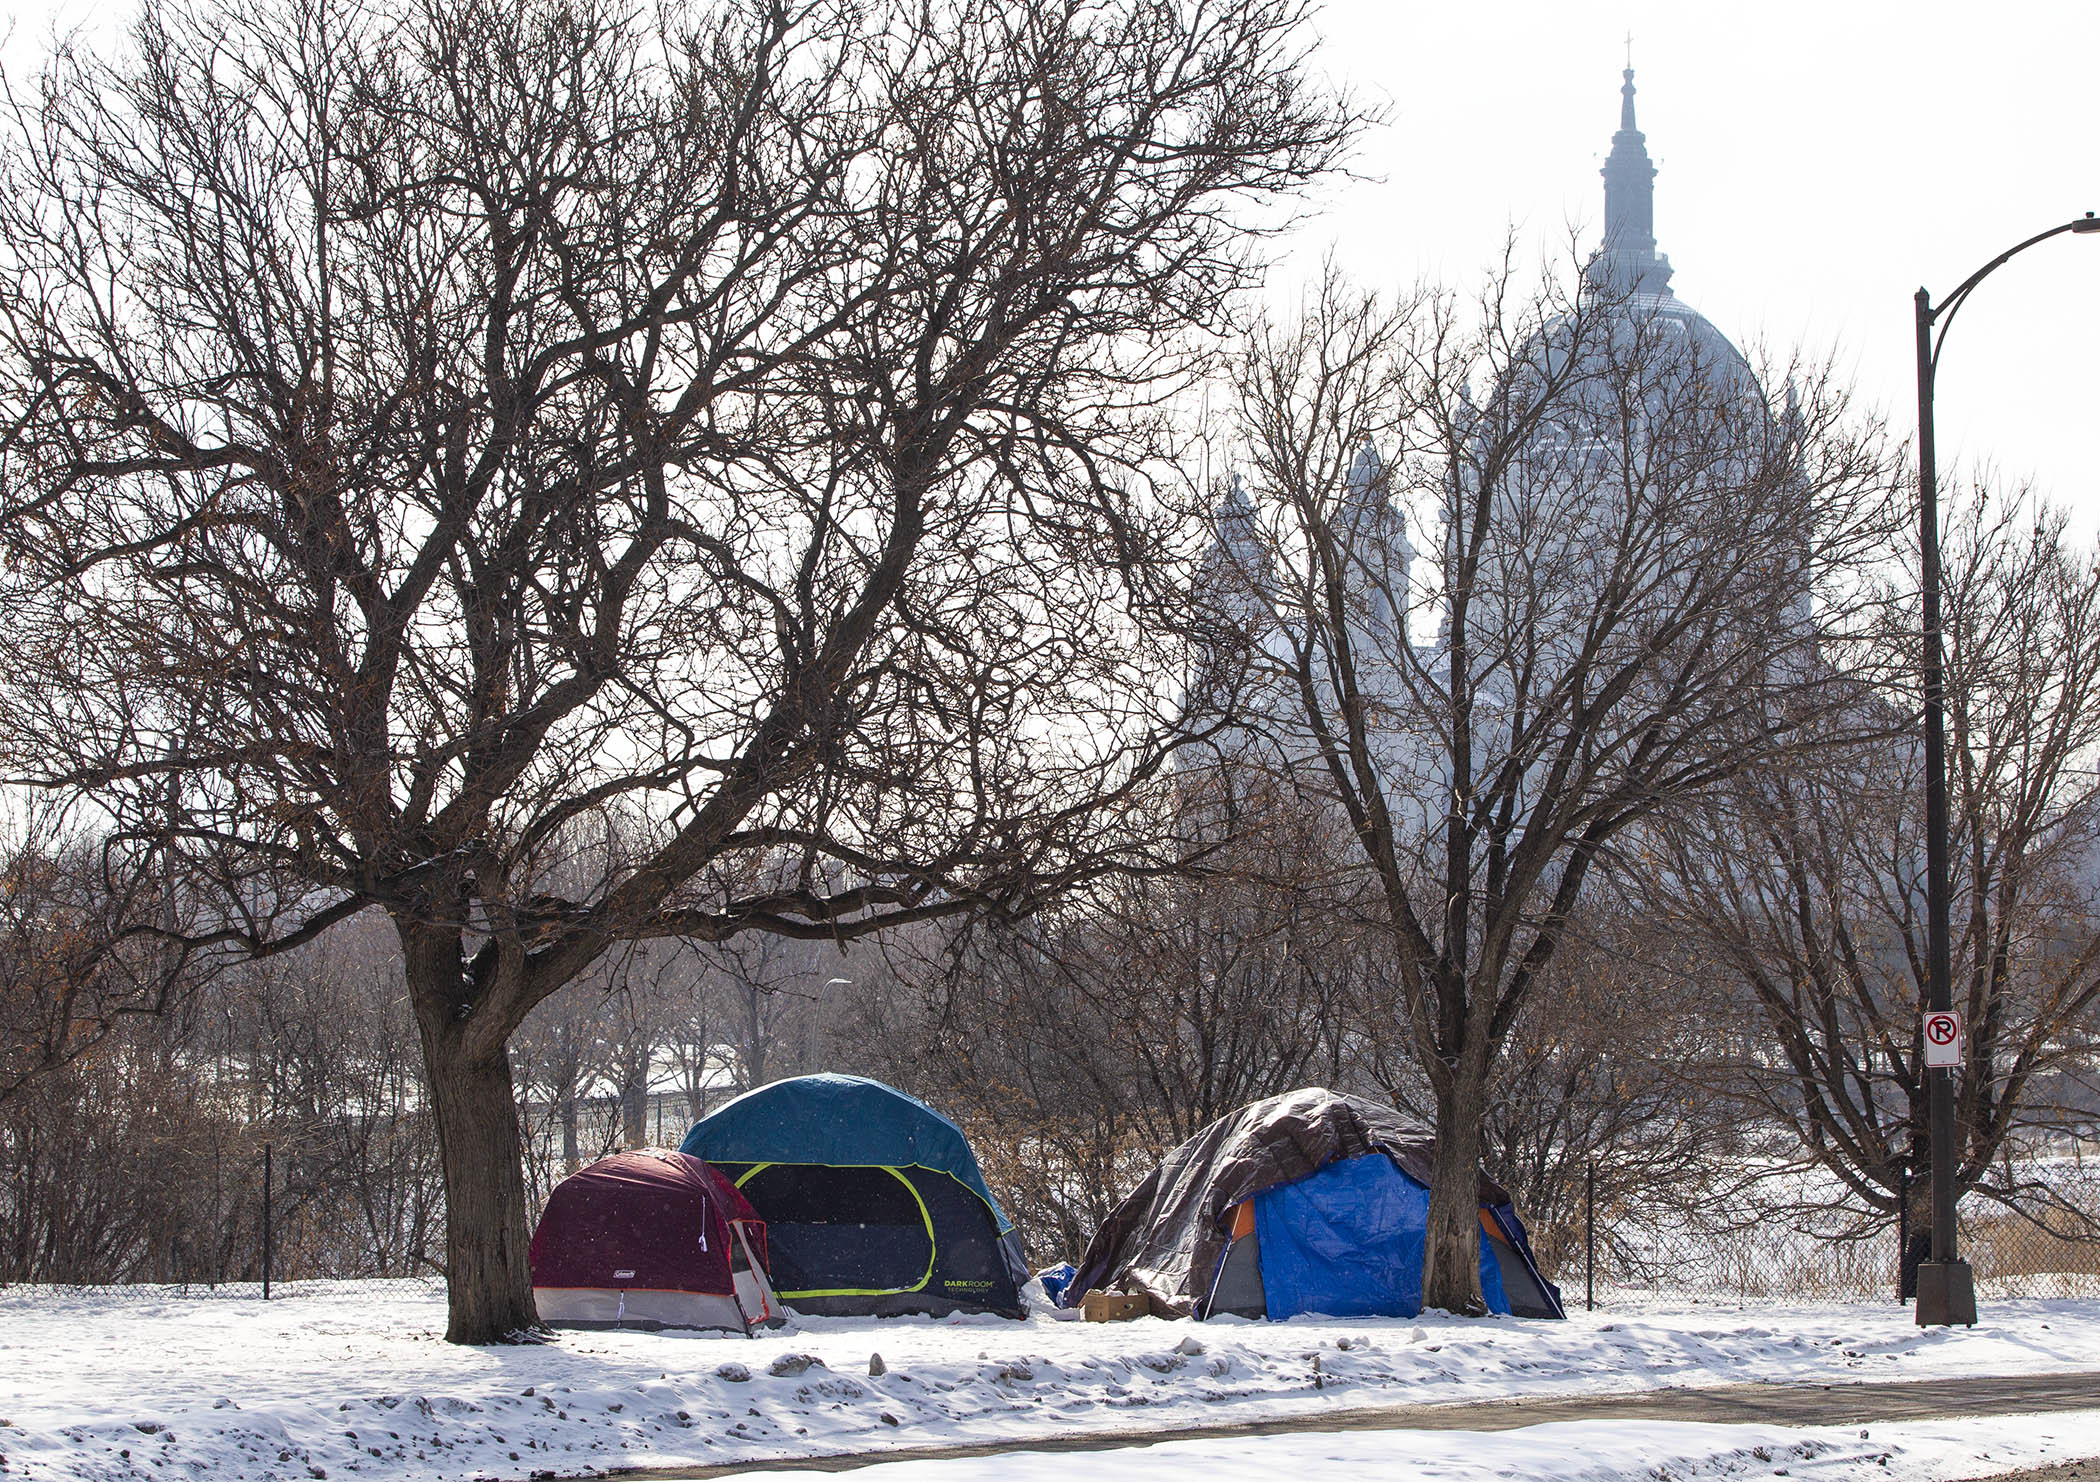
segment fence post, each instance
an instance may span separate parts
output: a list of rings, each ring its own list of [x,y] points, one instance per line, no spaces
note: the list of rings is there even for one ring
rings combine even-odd
[[[1593,1158],[1587,1162],[1585,1184],[1585,1272],[1586,1310],[1594,1310],[1594,1217],[1595,1163]]]
[[[267,1140],[264,1145],[262,1224],[262,1297],[265,1302],[270,1298],[273,1258],[273,1168],[272,1145]]]
[[[1898,1166],[1898,1190],[1899,1196],[1897,1265],[1896,1278],[1899,1306],[1907,1305],[1909,1299],[1905,1281],[1909,1234],[1909,1192],[1911,1177],[1908,1160]]]

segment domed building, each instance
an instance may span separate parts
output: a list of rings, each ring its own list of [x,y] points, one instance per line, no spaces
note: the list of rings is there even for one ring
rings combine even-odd
[[[1605,209],[1602,245],[1586,267],[1586,281],[1593,292],[1613,300],[1628,317],[1657,320],[1679,335],[1700,359],[1713,365],[1738,367],[1747,376],[1750,368],[1739,350],[1704,317],[1677,297],[1669,286],[1673,271],[1667,256],[1658,250],[1654,227],[1654,182],[1658,173],[1648,154],[1645,137],[1636,124],[1634,71],[1630,67],[1622,73],[1620,124],[1601,174],[1605,184]]]
[[[1428,539],[1451,543],[1478,490],[1486,493],[1492,554],[1470,565],[1472,634],[1477,644],[1551,663],[1556,649],[1582,646],[1585,614],[1599,591],[1628,581],[1626,531],[1645,520],[1643,561],[1667,562],[1670,544],[1728,538],[1748,500],[1790,478],[1791,415],[1776,415],[1746,356],[1671,288],[1672,266],[1656,244],[1654,212],[1656,170],[1636,121],[1634,71],[1623,72],[1619,125],[1601,173],[1606,187],[1603,237],[1563,310],[1509,350],[1491,384],[1465,389],[1478,400],[1458,407],[1460,442],[1442,495],[1444,528]],[[1449,636],[1446,586],[1460,563],[1407,524],[1439,512],[1395,504],[1380,449],[1366,440],[1340,459],[1329,536],[1348,551],[1351,590],[1345,604],[1355,677],[1389,777],[1426,798],[1441,790],[1435,673]],[[1257,598],[1273,577],[1259,532],[1259,492],[1235,481],[1213,516],[1214,545],[1205,583],[1214,598],[1236,588],[1235,609],[1250,616],[1267,606]],[[1294,653],[1288,598],[1248,634],[1273,674],[1309,674],[1304,652]],[[1789,582],[1778,596],[1769,586],[1751,599],[1773,612],[1805,611],[1806,584]],[[1496,691],[1502,680],[1483,672],[1475,693]],[[1434,572],[1413,569],[1419,555],[1438,565]]]
[[[1623,72],[1620,124],[1602,173],[1606,198],[1602,244],[1585,266],[1576,302],[1513,354],[1508,370],[1480,412],[1479,440],[1482,446],[1533,416],[1538,424],[1521,435],[1521,454],[1503,493],[1520,525],[1563,522],[1572,503],[1596,506],[1567,525],[1567,536],[1594,522],[1616,523],[1645,476],[1682,491],[1748,476],[1747,461],[1764,470],[1788,436],[1744,355],[1710,321],[1674,294],[1670,261],[1657,247],[1654,226],[1654,167],[1636,121],[1634,71]],[[1702,453],[1717,459],[1710,468],[1695,466]],[[1656,454],[1675,460],[1664,469],[1652,465]]]

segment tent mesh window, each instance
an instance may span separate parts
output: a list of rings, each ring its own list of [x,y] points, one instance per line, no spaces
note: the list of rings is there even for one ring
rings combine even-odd
[[[843,1167],[808,1164],[761,1165],[737,1181],[744,1194],[765,1216],[776,1291],[784,1297],[912,1291],[924,1285],[933,1264],[934,1238],[925,1207],[909,1183],[895,1171],[879,1167]]]

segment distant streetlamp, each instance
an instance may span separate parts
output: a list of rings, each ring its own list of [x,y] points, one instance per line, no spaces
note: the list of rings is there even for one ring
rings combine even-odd
[[[1944,733],[1945,724],[1940,555],[1937,525],[1933,399],[1937,362],[1956,311],[1984,278],[2021,252],[2057,235],[2100,233],[2100,221],[2090,212],[2020,242],[1976,271],[1936,307],[1923,286],[1915,294],[1918,396],[1926,823],[1928,880],[1928,1013],[1951,1011],[1950,852]],[[1927,1068],[1932,1211],[1930,1260],[1919,1263],[1915,1317],[1917,1325],[1975,1324],[1976,1314],[1972,1272],[1957,1254],[1954,1067]]]

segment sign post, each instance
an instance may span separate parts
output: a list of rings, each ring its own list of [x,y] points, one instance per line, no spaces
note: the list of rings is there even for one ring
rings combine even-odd
[[[1955,1165],[1958,1155],[1954,1123],[1953,1082],[1963,1063],[1963,1028],[1960,1013],[1952,1008],[1928,1008],[1920,1022],[1925,1076],[1931,1084],[1933,1208],[1932,1233],[1934,1256],[1917,1267],[1917,1304],[1913,1311],[1918,1325],[1974,1325],[1976,1319],[1972,1277],[1967,1262],[1942,1257],[1955,1248]]]

